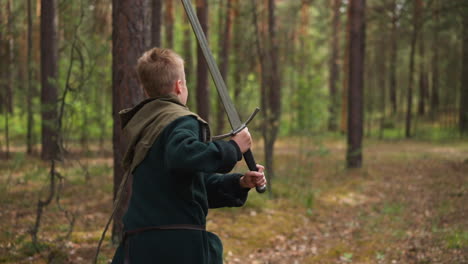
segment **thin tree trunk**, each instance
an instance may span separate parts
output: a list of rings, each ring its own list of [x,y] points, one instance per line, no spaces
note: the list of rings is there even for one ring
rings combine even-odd
[[[328,129],[331,131],[337,131],[337,116],[338,100],[337,85],[339,81],[339,56],[340,44],[339,40],[340,30],[340,14],[341,0],[333,0],[332,3],[332,40],[331,47],[330,66],[329,89],[330,102],[329,109],[329,116]]]
[[[201,49],[197,43],[197,80],[196,91],[197,111],[201,118],[209,122],[210,108],[210,94],[208,80],[208,69]],[[209,31],[208,24],[208,0],[196,0],[196,10],[199,21],[207,39],[209,35],[208,32]]]
[[[351,39],[350,35],[351,29],[351,23],[350,18],[351,6],[349,3],[348,6],[347,15],[348,19],[346,27],[346,35],[345,50],[343,58],[343,77],[342,84],[343,82],[342,95],[341,118],[341,123],[340,128],[342,133],[347,133],[348,129],[348,101],[349,91],[349,72],[350,68],[349,64],[350,58],[350,43]]]
[[[165,29],[165,42],[166,48],[168,48],[172,49],[174,46],[174,38],[173,34],[174,30],[174,8],[173,4],[174,0],[166,0],[165,3],[165,19],[164,23]]]
[[[413,98],[412,100],[413,92],[413,85],[414,59],[415,51],[416,37],[414,36],[412,37],[411,48],[410,56],[409,77],[409,81],[407,95],[407,103],[405,129],[405,135],[406,139],[411,137],[411,133],[412,111],[412,104]],[[416,32],[414,32],[413,35],[416,35]]]
[[[5,116],[4,122],[5,140],[6,149],[5,150],[6,159],[10,159],[10,139],[9,122],[10,116],[13,112],[12,101],[13,70],[13,33],[12,24],[13,26],[11,7],[11,1],[9,0],[6,3],[6,16],[7,20],[5,24],[6,24],[7,28],[6,33],[4,39],[0,38],[0,47],[3,51],[5,60],[2,62],[3,70],[3,87],[4,94],[1,99],[2,99],[3,109],[0,108],[0,113],[3,112]],[[3,93],[1,90],[0,93]],[[2,15],[0,12],[0,16]]]
[[[195,96],[195,92],[191,93],[191,88],[195,86],[193,85],[195,76],[194,73],[194,64],[193,66],[194,61],[193,56],[192,41],[193,33],[189,22],[186,16],[184,20],[183,41],[183,56],[185,63],[184,62],[185,74],[188,89],[190,90],[189,95],[188,101],[187,105],[191,108],[195,105],[195,99],[194,101]]]
[[[59,158],[58,134],[57,127],[57,102],[58,98],[56,81],[58,76],[57,71],[57,60],[58,56],[57,41],[56,0],[41,0],[41,57],[41,103],[42,125],[42,151],[41,156],[43,160],[55,159]]]
[[[26,101],[27,113],[27,133],[26,140],[27,150],[27,154],[32,154],[33,148],[33,126],[34,124],[32,108],[32,100],[35,95],[33,84],[33,73],[34,69],[33,69],[32,46],[32,32],[33,28],[32,19],[32,11],[31,0],[27,0],[27,69],[28,73]]]
[[[381,56],[376,58],[378,65],[377,77],[378,79],[378,86],[380,90],[380,111],[381,115],[380,119],[379,138],[382,139],[383,137],[383,132],[384,124],[386,116],[387,86],[386,87],[387,81],[387,68],[386,64],[387,60],[387,39],[386,41],[387,34],[383,33],[379,42],[379,48]],[[383,29],[386,24],[383,25]]]
[[[419,49],[420,53],[420,57],[419,70],[420,68],[419,77],[420,75],[419,82],[419,91],[418,112],[418,116],[423,116],[426,111],[426,100],[428,92],[428,78],[426,69],[425,46],[425,41],[423,31],[423,25],[422,22],[419,26],[419,33],[420,43]],[[424,8],[422,2],[417,2],[421,5],[419,9],[421,13],[420,16],[423,16]]]
[[[7,37],[6,39],[7,43],[6,48],[7,48],[6,52],[7,56],[7,84],[6,99],[7,106],[6,108],[9,114],[13,114],[13,95],[14,63],[15,65],[14,56],[14,31],[13,26],[14,24],[12,12],[13,4],[12,0],[7,0],[7,9],[6,7],[7,15]]]
[[[389,76],[390,81],[389,94],[391,107],[393,115],[396,115],[397,111],[397,80],[396,82],[397,74],[397,66],[398,48],[398,44],[397,40],[398,36],[398,25],[397,6],[397,2],[398,1],[394,0],[392,7],[392,25],[391,36],[390,59],[390,67],[389,71],[390,77]]]
[[[232,14],[231,1],[227,1],[226,4],[225,12],[219,12],[224,15],[225,20],[224,23],[224,27],[220,25],[220,40],[219,46],[221,47],[220,54],[219,59],[220,57],[220,72],[225,82],[228,84],[228,73],[229,59],[231,36],[231,28]],[[225,125],[225,111],[222,105],[220,100],[217,100],[218,105],[217,120],[217,133],[220,134],[224,133]]]
[[[350,3],[349,21],[350,25],[349,66],[349,81],[348,112],[348,133],[347,168],[360,168],[362,165],[362,148],[363,126],[363,91],[364,81],[363,76],[364,72],[366,31],[365,26],[365,16],[366,0],[351,0]]]
[[[265,148],[265,153],[266,163],[270,171],[270,179],[275,178],[275,173],[273,160],[274,154],[274,146],[277,136],[279,128],[279,122],[281,111],[281,77],[278,65],[279,56],[278,55],[278,45],[276,35],[276,31],[275,0],[268,0],[268,28],[269,38],[268,38],[270,50],[269,49],[270,65],[270,71],[268,72],[269,82],[268,102],[269,106],[267,111],[271,113],[271,117],[267,119],[269,124],[268,130],[264,131],[268,134],[264,137],[266,147]]]
[[[464,7],[462,12],[462,26],[463,24],[462,35],[463,50],[462,59],[462,71],[460,81],[460,102],[459,123],[459,127],[461,134],[468,135],[468,7]]]
[[[417,39],[419,30],[420,20],[420,13],[419,8],[421,5],[420,0],[416,0],[414,7],[415,7],[414,11],[413,24],[413,31],[411,39],[410,63],[409,66],[409,77],[407,97],[407,103],[405,129],[405,137],[410,139],[411,135],[411,131],[413,100],[413,96],[414,68],[415,52]]]
[[[125,108],[131,107],[141,101],[144,97],[143,91],[140,87],[135,68],[138,58],[142,55],[145,50],[144,23],[144,0],[135,0],[131,1],[119,0],[113,0],[112,5],[113,30],[112,39],[112,54],[113,58],[112,67],[112,87],[113,91],[112,96],[112,113],[114,122],[113,133],[114,173],[114,201],[117,199],[116,195],[124,174],[121,162],[126,146],[126,140],[123,136],[121,130],[121,124],[118,112]],[[122,219],[126,209],[131,192],[131,173],[127,185],[122,194],[123,195],[122,202],[115,213],[112,234],[112,239],[115,243],[119,243],[121,239],[123,226]]]
[[[297,56],[290,56],[295,58],[295,65],[298,76],[297,77],[299,85],[297,87],[297,92],[300,97],[307,94],[310,88],[307,84],[309,78],[308,74],[309,72],[306,65],[306,60],[302,59],[307,57],[307,52],[305,46],[308,27],[309,27],[308,22],[308,5],[307,0],[302,0],[300,8],[300,24],[298,32],[299,48],[297,52],[296,51]],[[297,116],[296,121],[299,131],[306,131],[307,127],[308,119],[307,121],[306,104],[309,103],[305,100],[297,100]],[[332,96],[332,93],[329,95]]]
[[[161,26],[162,8],[163,0],[152,0],[152,5],[151,24],[151,46],[154,47],[160,47],[161,45]]]
[[[434,13],[435,20],[434,18],[433,40],[433,44],[432,71],[432,77],[431,102],[431,115],[434,119],[436,113],[438,112],[439,104],[439,46],[439,22],[440,24],[439,12],[437,9]],[[436,10],[439,6],[438,1],[436,0],[435,5]]]
[[[264,141],[264,145],[265,165],[269,173],[267,175],[268,183],[268,187],[271,197],[272,193],[272,181],[275,177],[275,172],[273,160],[274,154],[274,146],[279,127],[279,122],[281,111],[281,90],[281,77],[278,66],[278,47],[276,37],[276,33],[275,0],[266,0],[268,13],[267,34],[264,47],[260,42],[259,26],[257,20],[257,12],[255,4],[252,3],[253,14],[256,37],[257,54],[259,58],[261,70],[261,103],[265,117],[262,126],[262,133]]]
[[[237,105],[241,91],[242,83],[243,85],[242,78],[242,70],[244,66],[245,61],[241,60],[242,48],[242,35],[243,33],[241,29],[242,18],[240,15],[240,8],[241,4],[238,0],[234,0],[233,9],[233,51],[234,55],[233,64],[234,72],[233,70],[234,96],[233,100]]]

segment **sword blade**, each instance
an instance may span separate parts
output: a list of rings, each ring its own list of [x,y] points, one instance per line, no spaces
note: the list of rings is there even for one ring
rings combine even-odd
[[[238,113],[230,97],[225,83],[215,61],[211,51],[209,48],[208,43],[199,21],[193,9],[192,5],[189,0],[181,0],[189,20],[204,56],[210,72],[223,105],[226,112],[232,129],[239,128],[242,124]]]
[[[208,66],[210,72],[227,115],[232,129],[234,130],[242,126],[242,123],[238,113],[230,97],[225,83],[223,79],[212,54],[209,48],[207,40],[197,17],[189,0],[181,0],[188,18],[192,27]],[[243,154],[245,160],[248,166],[251,171],[258,171],[252,151],[250,149]],[[257,187],[256,188],[257,192],[262,193],[266,191],[266,186]]]

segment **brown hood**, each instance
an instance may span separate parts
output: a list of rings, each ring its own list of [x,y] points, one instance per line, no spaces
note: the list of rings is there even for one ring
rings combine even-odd
[[[204,124],[208,124],[197,115],[193,113],[184,105],[180,102],[177,96],[171,94],[155,98],[145,100],[132,108],[125,109],[119,112],[124,135],[127,140],[128,144],[127,150],[123,160],[123,165],[124,169],[133,171],[144,159],[148,151],[165,127],[178,118],[184,116],[190,115],[195,117]]]

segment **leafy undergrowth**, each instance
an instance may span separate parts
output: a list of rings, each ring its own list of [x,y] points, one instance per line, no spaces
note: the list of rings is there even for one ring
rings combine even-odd
[[[339,141],[317,142],[300,138],[292,138],[278,142],[275,154],[276,162],[276,177],[273,182],[274,196],[260,195],[251,190],[248,204],[242,208],[230,208],[211,210],[208,219],[208,229],[222,237],[226,263],[468,263],[468,143],[462,142],[433,144],[413,141],[366,142],[363,168],[351,170],[344,169],[345,144]],[[112,157],[107,153],[100,153],[96,150],[86,154],[76,152],[57,169],[66,178],[59,203],[77,217],[70,238],[64,238],[69,228],[67,218],[54,201],[45,211],[39,233],[40,243],[33,246],[29,232],[34,224],[37,200],[47,194],[48,164],[17,153],[11,160],[0,162],[0,263],[72,263],[90,263],[102,229],[111,209],[112,185]],[[106,263],[116,249],[106,241],[101,254],[100,263]],[[241,164],[236,170],[244,171],[245,167]]]

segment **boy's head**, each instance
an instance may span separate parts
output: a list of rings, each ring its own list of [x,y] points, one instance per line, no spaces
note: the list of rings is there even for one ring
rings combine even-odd
[[[186,85],[184,69],[184,60],[176,53],[170,49],[154,48],[145,52],[138,60],[137,69],[140,81],[144,89],[148,96],[154,97],[173,93],[179,97],[180,101],[184,104],[186,104],[188,94]]]

